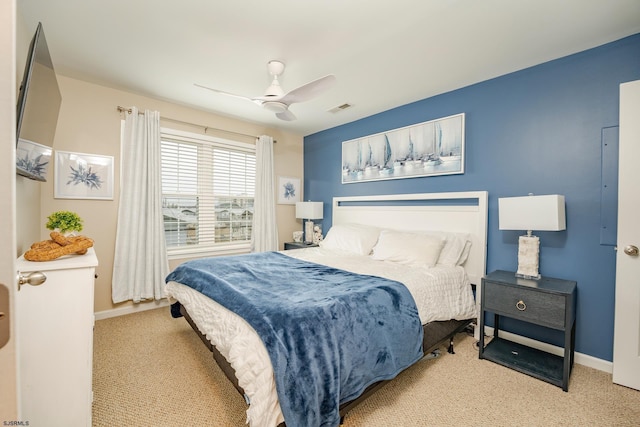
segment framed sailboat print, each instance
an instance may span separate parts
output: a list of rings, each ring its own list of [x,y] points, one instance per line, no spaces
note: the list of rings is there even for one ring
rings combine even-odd
[[[459,174],[464,174],[465,120],[464,112],[450,116],[347,141],[342,142],[342,184],[380,180]]]

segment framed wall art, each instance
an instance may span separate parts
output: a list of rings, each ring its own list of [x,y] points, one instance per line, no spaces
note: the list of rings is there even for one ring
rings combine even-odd
[[[60,151],[55,151],[54,198],[113,200],[114,174],[114,156],[108,156]]]
[[[379,180],[458,174],[464,173],[464,160],[465,137],[464,132],[465,114],[460,114],[450,116],[347,141],[342,142],[342,184]]]
[[[278,177],[278,186],[277,190],[278,198],[278,204],[294,204],[300,201],[300,178],[284,177]]]
[[[16,150],[16,172],[20,175],[35,180],[45,182],[49,165],[51,158],[52,148],[24,139],[19,139]]]

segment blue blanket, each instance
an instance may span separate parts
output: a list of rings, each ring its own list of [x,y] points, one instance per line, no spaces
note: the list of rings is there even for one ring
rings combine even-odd
[[[356,399],[371,383],[392,378],[422,357],[422,327],[413,298],[405,286],[397,282],[373,276],[360,275],[292,258],[276,251],[245,255],[192,260],[180,265],[165,279],[187,285],[204,294],[243,317],[257,332],[266,346],[273,366],[278,396],[286,424],[290,427],[339,426],[339,404]]]

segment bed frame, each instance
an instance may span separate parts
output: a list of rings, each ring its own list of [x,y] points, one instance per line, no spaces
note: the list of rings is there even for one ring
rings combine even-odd
[[[481,280],[485,273],[486,265],[487,231],[487,209],[488,193],[484,191],[469,192],[407,194],[401,195],[340,197],[333,198],[332,224],[357,223],[392,229],[410,231],[445,231],[470,233],[472,240],[471,250],[464,267],[470,280],[476,287],[476,294],[479,295]],[[453,337],[478,319],[439,321],[424,324],[423,355],[428,355],[444,342],[448,342],[448,352],[453,353]],[[244,391],[239,385],[234,370],[217,349],[199,330],[184,307],[177,302],[171,308],[175,317],[180,312],[212,353],[214,359],[241,395],[244,396]],[[347,413],[390,380],[374,383],[367,388],[361,396],[340,406],[341,423]],[[475,329],[476,339],[479,339],[477,327]]]
[[[423,351],[424,357],[429,355],[436,350],[439,346],[448,341],[448,352],[454,355],[453,337],[458,333],[463,331],[468,328],[471,323],[475,322],[475,319],[464,320],[436,321],[423,325],[424,334],[423,339]],[[204,344],[212,353],[214,359],[224,373],[243,398],[246,392],[239,386],[238,381],[233,368],[225,358],[209,340],[201,333],[185,308],[177,301],[171,309],[178,310],[201,339]],[[384,385],[394,379],[380,381],[371,385],[355,400],[342,404],[339,409],[341,421],[341,425],[347,413],[372,394]],[[285,427],[284,422],[277,427]]]

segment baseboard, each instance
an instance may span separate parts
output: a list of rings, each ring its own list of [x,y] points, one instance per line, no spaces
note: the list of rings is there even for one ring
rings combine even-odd
[[[167,299],[157,301],[157,300],[147,302],[143,302],[119,308],[95,312],[95,320],[100,320],[124,315],[131,314],[143,311],[153,309],[164,307],[168,307],[170,304]]]
[[[563,348],[508,332],[500,330],[499,332],[499,336],[517,343],[541,350],[557,355],[561,356],[565,353]],[[607,361],[577,352],[575,352],[574,359],[575,363],[602,371],[611,374],[613,365],[612,362]],[[485,326],[485,334],[488,336],[493,336],[493,328],[491,327]]]

